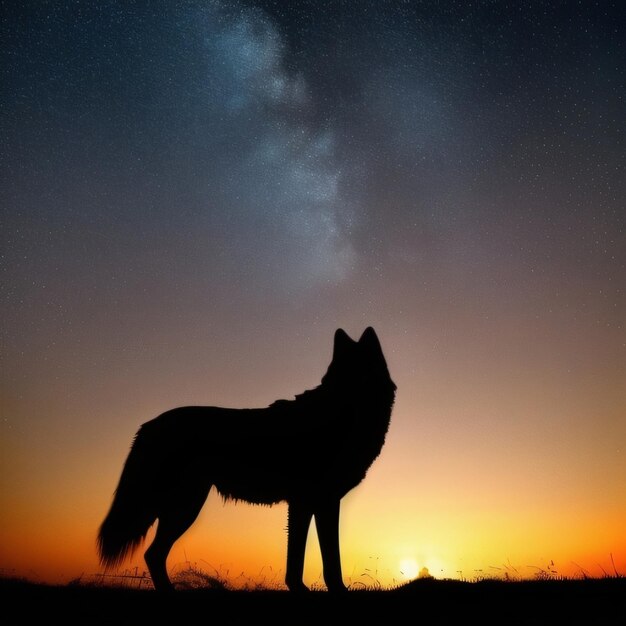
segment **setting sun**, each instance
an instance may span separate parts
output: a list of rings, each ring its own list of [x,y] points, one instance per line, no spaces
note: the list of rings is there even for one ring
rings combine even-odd
[[[419,570],[419,565],[414,559],[410,558],[405,558],[400,561],[399,568],[400,572],[405,579],[411,580],[417,577]]]

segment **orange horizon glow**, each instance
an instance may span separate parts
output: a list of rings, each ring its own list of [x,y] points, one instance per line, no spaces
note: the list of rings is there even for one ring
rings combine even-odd
[[[419,531],[414,537],[388,538],[378,534],[373,542],[371,530],[359,516],[374,514],[376,507],[354,504],[343,515],[341,535],[344,580],[349,587],[374,587],[391,588],[413,579],[424,569],[436,579],[478,580],[485,578],[524,580],[545,576],[572,578],[624,575],[626,567],[626,542],[620,539],[622,527],[617,519],[612,526],[596,528],[588,521],[569,531],[558,524],[540,528],[511,524],[501,534],[485,520],[470,528],[452,524],[441,530],[434,518],[420,530],[425,540],[421,541]],[[174,547],[168,561],[170,575],[190,567],[215,576],[234,588],[259,585],[269,588],[284,588],[284,561],[286,554],[286,506],[280,505],[270,509],[242,504],[228,504],[220,511],[221,500],[212,495],[198,521]],[[67,525],[34,525],[8,540],[4,529],[0,556],[3,576],[16,577],[52,584],[65,584],[75,579],[92,580],[104,572],[95,555],[93,529],[77,528],[68,536]],[[309,535],[304,581],[309,586],[323,588],[322,570],[314,522]],[[108,573],[147,572],[142,555],[153,534],[154,528],[149,531],[146,543],[119,569]],[[580,541],[581,532],[598,533],[584,545]]]
[[[624,574],[626,569],[626,541],[622,535],[626,509],[615,486],[595,484],[596,510],[587,499],[586,506],[579,504],[580,477],[560,481],[559,497],[540,485],[543,468],[526,469],[509,466],[507,472],[496,471],[503,459],[496,457],[488,469],[466,467],[466,458],[434,465],[435,458],[422,451],[432,470],[413,471],[412,484],[407,483],[412,461],[405,442],[392,426],[385,449],[363,482],[343,499],[340,531],[344,581],[352,587],[369,586],[392,587],[411,579],[402,568],[409,561],[418,573],[425,568],[433,578],[476,580],[482,578],[532,579],[538,575],[573,577]],[[99,472],[97,460],[79,455],[60,472],[76,471],[80,466],[89,470],[64,480],[51,470],[47,476],[58,485],[51,491],[46,481],[30,484],[37,498],[20,498],[18,491],[4,494],[3,520],[0,529],[0,560],[3,574],[57,584],[102,573],[95,553],[95,535],[110,502],[125,451],[124,443],[115,449],[115,458]],[[217,576],[234,587],[259,584],[282,589],[286,551],[286,504],[268,508],[224,501],[213,489],[197,521],[174,547],[167,564],[172,573],[191,566]],[[304,581],[311,586],[324,588],[314,521],[310,529]],[[142,555],[154,532],[153,526],[143,547],[119,571],[146,571]],[[400,402],[393,424],[408,418]],[[589,483],[584,488],[594,487],[594,479],[588,468],[580,472]],[[523,490],[525,483],[534,484],[534,491]]]

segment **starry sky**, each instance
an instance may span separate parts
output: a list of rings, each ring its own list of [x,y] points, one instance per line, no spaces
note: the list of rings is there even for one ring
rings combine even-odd
[[[626,158],[626,9],[621,2],[456,2],[304,0],[2,2],[0,157],[2,297],[0,508],[0,570],[56,581],[98,572],[94,535],[108,507],[133,435],[141,423],[177,405],[264,406],[318,385],[331,357],[333,332],[340,326],[355,338],[371,324],[380,338],[398,392],[387,443],[363,484],[345,497],[341,533],[347,582],[397,582],[415,565],[437,576],[534,575],[552,561],[562,574],[626,572],[626,359],[625,242]],[[225,505],[212,494],[197,523],[173,550],[169,563],[201,562],[231,577],[284,569],[286,509]],[[307,580],[320,581],[319,559],[311,541]]]

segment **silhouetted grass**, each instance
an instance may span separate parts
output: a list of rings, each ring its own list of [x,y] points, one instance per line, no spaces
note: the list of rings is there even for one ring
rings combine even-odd
[[[2,622],[5,626],[42,623],[75,624],[180,624],[189,623],[250,624],[271,622],[276,625],[387,624],[409,623],[440,624],[472,623],[489,624],[569,624],[622,624],[626,615],[626,578],[619,576],[589,578],[512,581],[485,579],[474,582],[428,578],[416,580],[391,589],[356,587],[344,594],[334,595],[324,591],[296,594],[274,588],[255,588],[230,590],[206,573],[189,567],[197,582],[164,597],[150,589],[88,584],[49,585],[9,578],[0,579]]]

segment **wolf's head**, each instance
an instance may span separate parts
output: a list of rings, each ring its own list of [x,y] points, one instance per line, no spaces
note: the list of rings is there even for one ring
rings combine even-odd
[[[393,398],[397,387],[390,376],[385,358],[378,338],[373,328],[368,326],[362,334],[359,340],[355,341],[342,329],[337,329],[334,336],[333,358],[322,380],[323,385],[342,389],[349,393],[358,393],[365,397],[380,396]]]

